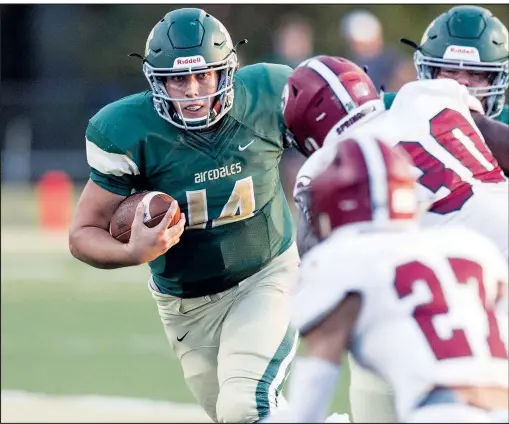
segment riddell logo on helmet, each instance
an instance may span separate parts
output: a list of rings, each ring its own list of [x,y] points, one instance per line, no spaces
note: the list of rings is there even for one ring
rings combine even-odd
[[[457,48],[453,46],[451,46],[450,52],[453,53],[463,54],[470,55],[474,54],[473,50],[472,49],[464,48]]]
[[[358,98],[365,97],[369,95],[370,94],[370,90],[368,85],[364,82],[360,82],[360,83],[355,84],[352,89],[354,95]]]
[[[173,65],[173,68],[185,68],[194,67],[202,65],[206,65],[206,62],[202,56],[198,55],[196,56],[192,56],[176,58]]]
[[[470,47],[451,45],[446,50],[444,54],[443,59],[461,60],[476,62],[480,62],[480,56],[478,50],[474,47]]]

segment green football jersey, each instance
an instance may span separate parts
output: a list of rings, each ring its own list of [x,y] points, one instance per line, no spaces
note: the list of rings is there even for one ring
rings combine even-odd
[[[263,268],[269,261],[283,252],[293,243],[293,221],[279,178],[278,166],[283,150],[280,128],[281,120],[281,94],[291,70],[288,66],[272,64],[257,64],[241,68],[235,75],[233,106],[214,132],[204,133],[179,129],[161,118],[154,109],[151,91],[138,93],[105,106],[90,121],[86,131],[87,159],[91,169],[90,178],[101,187],[114,193],[127,196],[134,191],[145,190],[161,191],[176,198],[187,219],[186,229],[179,242],[166,253],[150,263],[154,281],[162,293],[183,297],[195,297],[219,292],[227,289]]]
[[[508,124],[509,124],[509,105],[505,104],[500,114],[493,118],[494,119],[503,123]],[[397,94],[393,92],[383,93],[383,99],[386,109],[390,109],[391,106]]]

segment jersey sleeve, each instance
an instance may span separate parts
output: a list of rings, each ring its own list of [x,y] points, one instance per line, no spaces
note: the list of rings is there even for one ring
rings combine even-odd
[[[282,150],[285,147],[289,147],[284,143],[282,135],[284,127],[281,103],[282,103],[282,95],[284,87],[293,69],[285,65],[268,63],[256,63],[258,64],[248,65],[238,70],[236,78],[245,89],[245,94],[246,107],[239,118],[243,120],[244,124],[251,128],[263,138],[270,139],[272,143]],[[235,102],[240,101],[241,97],[235,100]]]
[[[352,288],[353,283],[358,277],[355,270],[358,264],[354,261],[338,263],[334,246],[326,242],[322,242],[307,253],[302,260],[292,312],[292,323],[301,334],[305,334],[327,316],[342,300]]]
[[[283,134],[285,130],[284,122],[281,105],[282,105],[282,95],[284,87],[286,84],[288,79],[292,72],[292,68],[286,65],[276,64],[269,64],[265,64],[268,74],[269,89],[273,99],[276,109],[277,119],[279,131]],[[284,145],[285,148],[292,147]],[[282,142],[284,141],[282,136],[281,138]]]
[[[298,172],[296,177],[296,181],[294,189],[294,198],[302,187],[308,186],[310,182],[326,169],[330,165],[334,158],[336,153],[337,144],[330,144],[323,147],[311,155],[304,163]]]
[[[135,185],[135,177],[140,174],[138,166],[130,155],[99,131],[92,119],[89,123],[86,132],[86,147],[87,161],[91,169],[90,178],[95,183],[104,189],[113,193],[126,196],[130,195]]]

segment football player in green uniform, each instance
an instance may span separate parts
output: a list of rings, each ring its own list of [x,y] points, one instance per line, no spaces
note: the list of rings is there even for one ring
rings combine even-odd
[[[509,86],[509,48],[508,31],[504,24],[487,9],[471,5],[453,7],[447,12],[440,15],[428,26],[419,45],[406,39],[401,40],[415,49],[414,60],[418,79],[451,78],[468,87],[469,91],[480,100],[484,108],[486,115],[509,125],[509,106],[504,104],[505,92]],[[384,93],[384,100],[386,108],[390,107],[397,93]]]
[[[298,270],[299,258],[294,242],[292,218],[279,179],[278,166],[284,147],[280,131],[282,90],[291,71],[286,65],[256,64],[239,69],[235,48],[225,27],[214,17],[199,8],[182,8],[170,12],[150,31],[143,60],[143,70],[151,89],[116,101],[104,107],[90,120],[86,133],[87,160],[91,168],[90,178],[82,193],[70,231],[70,250],[77,259],[99,268],[115,268],[150,263],[149,288],[155,300],[169,342],[180,362],[188,387],[209,416],[216,422],[253,422],[264,418],[281,400],[281,387],[296,348],[296,333],[289,325],[291,292]],[[168,193],[176,199],[186,218],[167,231],[166,226],[175,211],[175,204],[160,225],[150,229],[143,224],[143,207],[138,206],[129,243],[124,245],[111,237],[108,231],[110,218],[120,203],[133,191],[152,190]]]

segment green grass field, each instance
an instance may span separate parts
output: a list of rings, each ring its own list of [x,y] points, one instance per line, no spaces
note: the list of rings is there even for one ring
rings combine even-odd
[[[180,368],[167,343],[155,306],[146,285],[149,272],[148,266],[109,271],[95,269],[79,262],[68,253],[65,235],[51,237],[41,232],[36,226],[36,204],[33,191],[28,189],[2,187],[1,311],[2,351],[1,390],[11,389],[50,394],[93,394],[123,396],[167,400],[177,402],[193,402],[192,396],[185,385]],[[348,377],[346,373],[334,401],[333,411],[349,412],[345,390]]]

